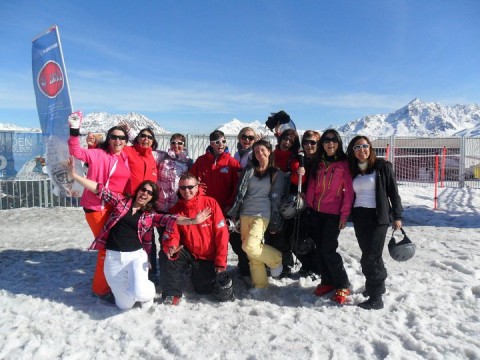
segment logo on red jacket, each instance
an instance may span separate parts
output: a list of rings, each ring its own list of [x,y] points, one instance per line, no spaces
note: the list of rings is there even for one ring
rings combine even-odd
[[[63,89],[65,83],[64,78],[63,72],[60,66],[56,62],[52,61],[48,61],[43,67],[39,73],[37,80],[37,84],[41,92],[46,96],[50,98],[55,98]]]

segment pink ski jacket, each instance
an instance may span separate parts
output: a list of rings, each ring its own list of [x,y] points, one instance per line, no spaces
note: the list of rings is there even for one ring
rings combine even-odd
[[[102,149],[86,149],[80,146],[79,136],[70,136],[68,141],[69,151],[70,155],[88,164],[87,178],[105,186],[111,190],[120,194],[124,193],[125,188],[130,178],[130,173],[128,165],[128,157],[123,153],[117,156],[113,154],[108,153]],[[81,198],[80,205],[89,210],[99,211],[104,208],[104,201],[92,192],[85,189]]]
[[[341,221],[346,221],[350,213],[354,197],[354,193],[352,183],[352,179],[349,171],[348,164],[346,160],[332,162],[328,166],[322,161],[319,162],[316,174],[312,173],[308,182],[306,196],[307,207],[319,212],[340,215]]]

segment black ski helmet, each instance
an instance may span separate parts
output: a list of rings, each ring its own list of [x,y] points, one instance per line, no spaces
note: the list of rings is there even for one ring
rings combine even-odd
[[[212,293],[215,298],[222,302],[226,301],[230,301],[234,300],[233,286],[233,282],[231,278],[226,271],[218,272],[214,280],[213,292]]]
[[[279,211],[284,219],[293,219],[296,215],[300,213],[305,209],[306,205],[305,201],[302,195],[294,194],[288,194],[283,200],[279,207]]]
[[[280,112],[275,113],[271,113],[271,116],[269,116],[265,124],[272,132],[277,124],[286,124],[290,122],[291,120],[290,116],[283,110],[278,111]]]
[[[298,243],[296,245],[295,253],[299,255],[305,255],[315,248],[315,244],[313,240],[307,235],[303,236],[298,239]]]
[[[392,236],[389,242],[388,247],[389,252],[391,257],[395,260],[401,262],[406,261],[410,259],[415,255],[416,245],[412,243],[406,234],[402,227],[401,231],[404,236],[403,240],[397,243],[394,237],[395,229],[392,233]]]
[[[226,219],[227,226],[230,233],[231,232],[240,233],[240,220],[234,221],[230,219]]]

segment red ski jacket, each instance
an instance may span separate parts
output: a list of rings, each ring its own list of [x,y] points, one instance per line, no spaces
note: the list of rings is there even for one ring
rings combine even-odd
[[[197,225],[181,225],[173,224],[171,233],[167,230],[164,235],[162,246],[163,251],[167,254],[169,247],[182,245],[197,259],[213,261],[216,267],[225,269],[227,263],[228,243],[229,235],[223,214],[217,202],[212,197],[198,195],[188,201],[179,198],[178,202],[171,208],[170,213],[176,215],[182,215],[190,218],[194,218],[198,212],[208,207],[212,208],[212,216],[202,223]]]
[[[222,210],[224,212],[226,207],[231,207],[235,199],[237,183],[239,176],[238,172],[241,168],[240,163],[227,152],[222,153],[217,159],[208,148],[206,154],[205,154],[197,158],[189,172],[201,180],[199,181],[207,185],[206,195],[214,198],[219,204]]]
[[[156,183],[157,181],[157,165],[152,153],[152,149],[143,147],[137,144],[130,146],[125,146],[122,151],[128,156],[128,160],[130,172],[130,182],[124,191],[128,194],[134,194],[140,184],[145,180],[150,180]]]

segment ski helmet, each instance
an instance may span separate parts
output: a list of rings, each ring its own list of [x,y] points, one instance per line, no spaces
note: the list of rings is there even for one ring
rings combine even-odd
[[[307,235],[303,236],[298,239],[298,243],[296,245],[295,253],[299,255],[304,255],[308,254],[311,250],[315,248],[315,244],[313,240]]]
[[[284,219],[291,219],[304,210],[306,206],[306,204],[302,195],[298,196],[298,194],[290,194],[285,197],[281,204],[279,208],[280,213]]]
[[[233,282],[231,278],[226,271],[218,272],[214,280],[213,292],[212,293],[215,298],[222,302],[226,301],[230,301],[234,300],[233,286]]]
[[[410,259],[415,255],[416,245],[412,243],[410,239],[407,236],[402,227],[401,231],[404,236],[403,240],[397,243],[394,237],[395,230],[393,231],[392,236],[389,242],[388,247],[389,252],[391,257],[395,260],[401,262],[406,261]]]

